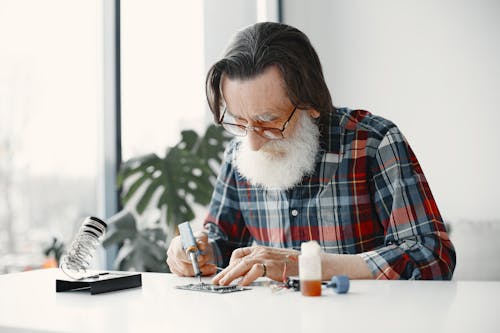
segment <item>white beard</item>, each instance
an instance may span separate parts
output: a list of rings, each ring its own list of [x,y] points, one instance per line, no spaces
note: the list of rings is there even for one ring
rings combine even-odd
[[[269,141],[257,151],[250,150],[247,137],[242,138],[237,152],[235,164],[238,171],[244,177],[254,186],[260,186],[266,189],[271,189],[286,190],[300,183],[303,177],[311,174],[314,170],[316,157],[319,147],[319,128],[313,121],[308,112],[300,112],[293,134],[285,139]]]

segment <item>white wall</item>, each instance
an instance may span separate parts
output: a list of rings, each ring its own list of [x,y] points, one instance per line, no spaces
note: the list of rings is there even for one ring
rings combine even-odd
[[[420,161],[444,218],[452,222],[463,220],[500,222],[500,177],[497,173],[500,165],[500,131],[496,128],[500,127],[500,1],[490,0],[381,0],[375,1],[343,0],[283,0],[285,23],[296,26],[308,35],[320,56],[335,105],[363,108],[394,121],[402,129]]]

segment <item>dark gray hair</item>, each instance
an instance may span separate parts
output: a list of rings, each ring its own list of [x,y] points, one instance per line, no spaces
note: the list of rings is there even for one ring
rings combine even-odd
[[[229,45],[223,58],[215,63],[209,70],[206,79],[206,94],[209,105],[216,123],[220,123],[221,111],[223,104],[221,88],[221,81],[223,74],[232,79],[250,79],[264,72],[269,66],[276,65],[281,72],[285,83],[285,88],[292,103],[300,109],[314,109],[320,112],[320,124],[327,124],[329,113],[335,109],[332,103],[332,99],[324,78],[320,61],[317,54],[306,35],[294,27],[279,23],[265,22],[252,25],[238,32]],[[323,132],[322,125],[319,129]]]

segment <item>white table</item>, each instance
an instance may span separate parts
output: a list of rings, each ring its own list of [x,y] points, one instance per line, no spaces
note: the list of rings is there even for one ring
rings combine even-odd
[[[352,281],[349,294],[339,295],[325,289],[322,297],[304,298],[300,293],[287,290],[273,294],[268,287],[258,286],[249,291],[226,294],[213,294],[179,290],[173,286],[195,282],[194,278],[181,278],[170,274],[152,273],[142,273],[143,287],[98,295],[91,295],[86,292],[55,293],[55,278],[64,276],[57,269],[52,269],[4,275],[0,275],[0,332],[250,332],[254,333],[275,332],[488,332],[500,332],[500,312],[496,304],[500,298],[500,282],[381,281]]]

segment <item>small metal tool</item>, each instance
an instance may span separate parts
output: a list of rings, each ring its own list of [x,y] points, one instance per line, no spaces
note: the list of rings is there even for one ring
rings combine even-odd
[[[199,267],[198,258],[200,252],[197,246],[195,237],[194,236],[189,222],[185,222],[178,225],[178,227],[181,237],[182,244],[183,248],[190,259],[192,264],[195,275],[199,278],[200,285],[202,282],[201,278],[202,274]]]

